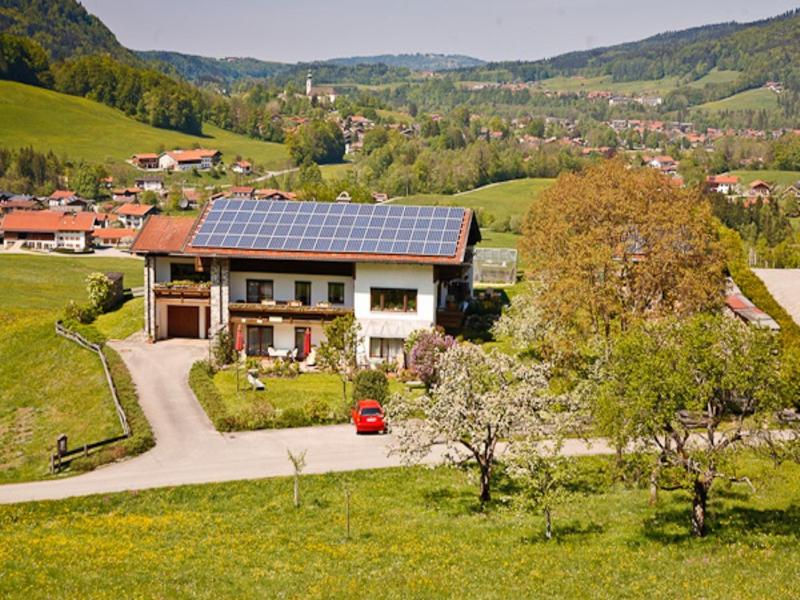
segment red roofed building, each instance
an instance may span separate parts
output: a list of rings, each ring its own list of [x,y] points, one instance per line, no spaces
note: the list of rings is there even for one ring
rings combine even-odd
[[[153,153],[143,153],[139,154],[134,154],[131,158],[131,163],[138,168],[148,170],[154,170],[159,168],[159,154]]]
[[[95,245],[120,246],[126,247],[131,245],[137,234],[137,230],[124,228],[100,228],[93,231],[93,240]]]
[[[221,152],[214,149],[194,149],[190,150],[175,150],[162,153],[159,157],[158,164],[159,168],[163,170],[174,170],[185,171],[193,169],[202,170],[206,170],[218,163],[221,157]]]
[[[230,197],[239,198],[253,198],[256,191],[255,188],[247,186],[234,186],[229,188],[226,195]]]
[[[236,173],[248,175],[252,172],[252,166],[250,162],[245,160],[240,160],[235,162],[231,166],[231,170]]]
[[[739,179],[737,176],[727,175],[711,175],[706,178],[706,187],[709,191],[729,195],[734,193],[738,190],[739,184]]]
[[[227,198],[211,199],[197,218],[154,216],[148,219],[130,249],[145,258],[145,330],[153,341],[173,337],[206,338],[226,329],[234,334],[241,326],[245,339],[245,351],[249,356],[306,358],[303,353],[310,332],[312,348],[325,340],[324,325],[339,316],[353,314],[361,327],[363,340],[358,349],[358,361],[364,365],[402,360],[404,340],[414,331],[439,325],[456,331],[463,323],[465,301],[471,297],[473,248],[480,239],[480,232],[471,210],[453,207],[427,207]]]
[[[142,205],[130,203],[120,207],[115,211],[121,224],[124,228],[139,229],[143,226],[145,219],[156,211],[156,207],[152,205]]]
[[[55,248],[64,248],[76,251],[83,251],[91,246],[93,231],[96,225],[95,214],[90,212],[79,212],[47,211],[14,211],[5,216],[3,223],[4,237],[4,247],[9,248],[17,244],[34,249],[45,250],[51,250]]]
[[[292,192],[288,192],[276,189],[257,189],[254,194],[256,199],[285,200],[292,200],[296,199],[296,194]]]

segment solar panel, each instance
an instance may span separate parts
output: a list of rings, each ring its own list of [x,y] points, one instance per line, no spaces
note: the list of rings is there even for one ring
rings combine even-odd
[[[237,199],[216,199],[213,203],[193,240],[193,246],[200,247],[236,249],[394,254],[403,254],[437,256],[455,256],[465,209],[455,207],[347,204]]]

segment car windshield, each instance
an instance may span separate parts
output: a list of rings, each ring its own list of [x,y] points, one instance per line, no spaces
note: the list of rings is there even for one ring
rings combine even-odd
[[[380,415],[382,410],[376,407],[368,407],[366,408],[362,408],[361,410],[361,414],[366,416],[367,415]]]

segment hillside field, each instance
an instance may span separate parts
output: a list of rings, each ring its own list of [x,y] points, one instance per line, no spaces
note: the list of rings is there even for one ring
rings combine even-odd
[[[71,447],[119,434],[120,428],[99,360],[95,355],[54,334],[54,323],[60,316],[68,300],[86,303],[85,278],[90,272],[123,272],[125,286],[140,286],[143,281],[142,262],[133,259],[84,258],[0,254],[0,281],[4,290],[0,294],[0,396],[0,483],[41,478],[46,474],[49,455],[59,434],[67,433]],[[111,336],[117,334],[121,337],[140,327],[142,318],[141,301],[134,299],[133,309],[139,308],[138,317],[129,310],[128,304],[104,317],[98,327]]]
[[[83,159],[92,162],[121,162],[138,152],[154,152],[161,146],[167,149],[179,147],[189,148],[195,145],[218,149],[223,152],[223,161],[230,162],[238,154],[267,169],[281,169],[289,166],[289,157],[284,145],[255,140],[228,132],[208,123],[204,124],[204,136],[194,136],[170,130],[152,127],[128,117],[120,111],[88,99],[72,96],[9,81],[0,81],[0,144],[9,147],[31,146],[41,151],[51,150],[74,160]]]
[[[494,502],[482,510],[477,500],[477,484],[461,470],[445,468],[391,469],[320,475],[303,475],[300,480],[301,507],[293,508],[290,477],[111,494],[57,501],[0,506],[0,596],[6,598],[103,597],[184,598],[245,598],[708,598],[796,598],[800,567],[796,558],[800,548],[800,467],[786,462],[770,477],[765,462],[747,461],[735,467],[738,474],[751,476],[758,492],[750,493],[745,486],[715,486],[710,505],[711,532],[702,540],[689,536],[690,499],[686,491],[661,492],[658,506],[648,507],[648,490],[614,483],[611,457],[577,459],[578,477],[571,496],[554,510],[554,540],[545,541],[541,514],[518,510],[512,501],[520,493],[499,476]],[[345,488],[350,492],[351,535],[348,540],[345,528]]]
[[[774,185],[785,186],[789,186],[796,182],[800,181],[800,172],[796,171],[766,170],[734,170],[728,174],[738,176],[743,184],[748,184],[755,180],[759,179]]]
[[[772,110],[778,108],[777,95],[769,89],[763,88],[747,90],[723,99],[698,105],[694,109],[718,112],[725,110]]]

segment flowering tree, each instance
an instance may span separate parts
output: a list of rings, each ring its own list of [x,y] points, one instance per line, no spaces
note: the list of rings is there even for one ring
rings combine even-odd
[[[87,292],[90,304],[97,312],[103,311],[108,305],[112,296],[112,282],[105,274],[98,272],[94,272],[87,276],[86,280]]]
[[[426,386],[429,390],[437,382],[439,373],[438,364],[441,357],[447,350],[455,345],[455,341],[453,337],[445,334],[440,328],[432,330],[424,330],[417,332],[410,353],[410,366],[412,370]]]
[[[357,356],[357,350],[360,340],[360,326],[351,313],[337,318],[325,325],[326,341],[321,344],[317,353],[317,360],[321,367],[337,374],[342,382],[343,402],[347,403],[346,385],[348,381],[352,381],[358,371]]]
[[[404,462],[417,462],[426,456],[435,444],[442,443],[446,446],[444,460],[456,464],[472,458],[477,462],[480,474],[480,501],[490,501],[490,492],[498,442],[510,439],[513,435],[538,432],[550,410],[553,401],[545,394],[548,382],[546,365],[540,364],[524,364],[509,356],[495,351],[487,353],[474,344],[455,345],[444,353],[439,361],[439,380],[427,396],[414,398],[410,396],[395,396],[388,406],[391,422],[399,422],[396,451]]]
[[[552,538],[552,509],[568,497],[567,485],[574,477],[574,462],[562,454],[563,439],[559,436],[546,442],[529,437],[514,443],[510,449],[507,460],[510,475],[521,484],[522,492],[521,506],[526,509],[541,510],[545,520],[545,535],[548,540]]]
[[[728,472],[732,450],[757,438],[754,434],[766,427],[776,411],[788,403],[789,398],[783,393],[779,350],[773,334],[722,316],[699,315],[684,321],[669,320],[634,328],[617,340],[608,361],[596,399],[595,414],[599,427],[623,448],[657,451],[652,481],[664,486],[664,475],[673,475],[668,487],[687,487],[693,494],[691,522],[693,535],[702,536],[706,531],[706,506],[709,493],[715,480],[746,481]]]

